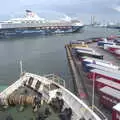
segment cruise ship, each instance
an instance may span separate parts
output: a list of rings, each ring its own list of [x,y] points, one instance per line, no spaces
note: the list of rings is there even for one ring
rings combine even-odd
[[[7,21],[1,21],[0,24],[0,37],[12,36],[16,36],[33,35],[38,35],[42,34],[43,35],[47,34],[60,33],[71,33],[80,31],[84,26],[85,25],[81,22],[77,20],[68,19],[54,20],[47,20],[43,18],[41,18],[35,13],[30,10],[26,10],[26,13],[24,17],[22,18],[17,18],[11,19]]]
[[[20,119],[29,120],[108,120],[106,119],[102,119],[90,108],[81,100],[67,89],[66,88],[65,82],[63,79],[56,75],[52,74],[42,76],[30,73],[26,72],[28,73],[22,73],[19,79],[0,93],[0,120],[22,120]]]

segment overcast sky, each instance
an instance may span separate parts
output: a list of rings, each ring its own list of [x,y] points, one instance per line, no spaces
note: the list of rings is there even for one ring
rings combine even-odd
[[[90,21],[90,16],[94,15],[95,17],[96,15],[96,19],[101,21],[105,20],[112,21],[116,21],[120,20],[120,0],[1,0],[0,3],[0,18],[1,20],[3,15],[4,17],[8,16],[11,17],[21,15],[23,15],[25,9],[29,9],[35,11],[33,12],[37,12],[41,17],[50,18],[48,19],[54,18],[61,17],[66,14],[67,15],[72,17],[76,17],[80,19],[84,22],[86,22]]]

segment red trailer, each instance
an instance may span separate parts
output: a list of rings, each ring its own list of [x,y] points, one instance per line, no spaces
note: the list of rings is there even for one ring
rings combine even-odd
[[[99,90],[99,89],[105,86],[107,86],[120,91],[120,83],[115,82],[105,78],[97,78],[95,82],[95,86],[96,90],[100,91]]]
[[[119,91],[107,86],[106,86],[100,89],[100,99],[99,100],[100,104],[101,104],[106,107],[110,109],[112,109],[113,106],[120,102],[120,91]]]
[[[112,116],[112,120],[120,120],[120,103],[119,103],[113,107]]]
[[[115,82],[120,83],[120,72],[118,71],[119,72],[115,71],[114,73],[114,69],[112,73],[112,71],[106,71],[98,69],[92,69],[94,70],[90,70],[92,71],[88,73],[87,77],[91,80],[93,80],[93,75],[95,80],[98,78],[102,78],[100,77],[105,78],[111,80]]]

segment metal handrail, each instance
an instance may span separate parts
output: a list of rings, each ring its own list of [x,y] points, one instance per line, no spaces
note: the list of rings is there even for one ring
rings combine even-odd
[[[51,80],[58,83],[59,84],[65,87],[65,80],[58,76],[59,75],[51,74],[47,74],[49,75],[44,75],[45,77],[50,79]],[[61,83],[62,80],[62,85]]]
[[[93,111],[103,120],[108,120],[108,118],[97,108],[94,104],[93,109]]]

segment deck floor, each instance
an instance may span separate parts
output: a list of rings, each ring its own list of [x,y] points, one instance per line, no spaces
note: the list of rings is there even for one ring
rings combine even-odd
[[[4,111],[0,111],[0,120],[6,120],[6,117],[9,115],[11,115],[13,119],[14,120],[37,120],[35,118],[37,117],[37,113],[35,113],[32,111],[32,107],[31,106],[27,106],[23,109],[25,110],[21,112],[18,111],[19,107],[20,106],[16,106],[14,107],[10,107],[8,108]],[[51,115],[47,118],[45,119],[48,120],[60,120],[58,116],[59,115],[54,112],[53,111],[50,107],[49,105],[44,104],[44,105],[40,107],[39,112],[40,113],[44,113],[46,106],[48,109],[48,106],[51,112]]]
[[[48,105],[48,104],[44,102],[44,104],[40,106],[39,110],[37,112],[33,112],[32,105],[26,105],[24,106],[24,110],[20,112],[19,110],[20,110],[21,105],[17,105],[12,107],[9,106],[8,108],[4,109],[1,107],[0,108],[1,108],[0,111],[0,120],[6,120],[6,117],[10,115],[11,117],[12,115],[13,120],[38,120],[35,118],[39,115],[37,114],[40,113],[44,114],[45,110],[45,108],[49,108],[49,109],[51,113],[45,120],[60,120],[60,119],[57,112],[54,112],[50,105]],[[26,88],[22,87],[21,88],[15,91],[12,95],[17,95],[15,94],[20,95],[22,94],[23,95],[25,89],[27,89],[28,92],[25,94],[30,95],[36,95],[36,93],[32,90],[30,88],[24,87]]]

